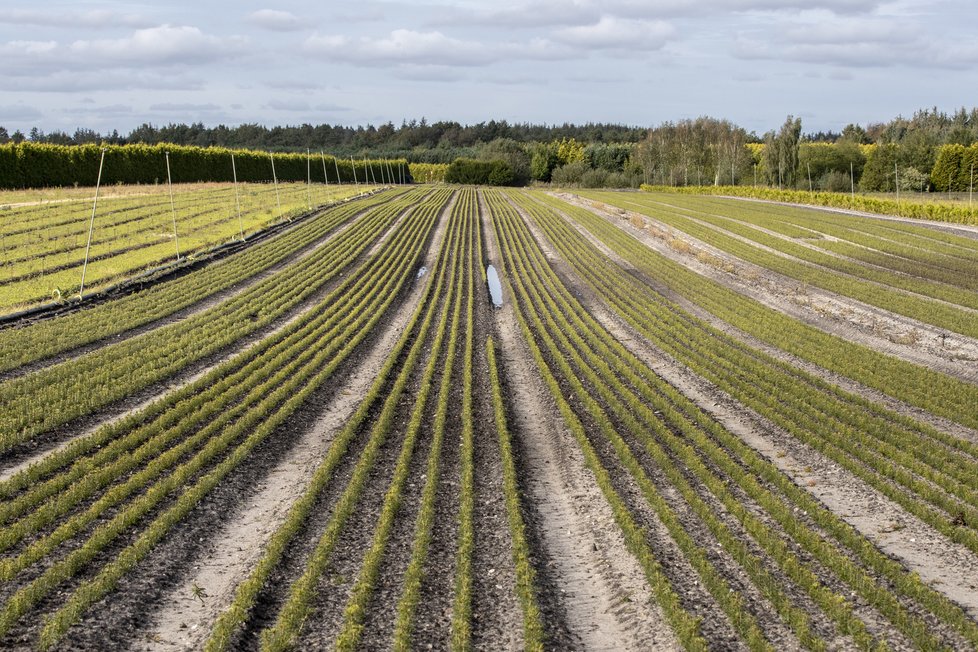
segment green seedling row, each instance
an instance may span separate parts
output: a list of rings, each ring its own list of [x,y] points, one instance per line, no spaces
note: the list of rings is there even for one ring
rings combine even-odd
[[[700,275],[650,249],[622,230],[590,212],[534,193],[534,197],[572,217],[612,250],[647,275],[739,329],[785,351],[913,405],[973,428],[978,427],[978,416],[972,408],[978,401],[978,390],[974,385],[870,349],[802,323]],[[975,452],[967,443],[952,437],[943,437],[934,430],[921,427],[908,420],[902,420],[902,427],[918,428],[928,437],[940,439],[948,447],[964,446]],[[862,401],[868,411],[874,410],[870,401]]]
[[[625,205],[751,263],[770,269],[805,284],[822,288],[913,319],[971,337],[978,337],[978,326],[973,314],[963,311],[959,307],[978,309],[978,294],[972,291],[876,269],[828,255],[765,233],[747,224],[722,216],[668,206],[659,206],[642,197],[640,202],[617,200]],[[769,252],[761,247],[770,247],[780,253]]]
[[[907,614],[888,588],[875,582],[871,576],[851,563],[848,559],[832,549],[832,545],[822,541],[814,533],[806,531],[788,504],[778,506],[772,495],[766,495],[760,486],[742,471],[738,474],[746,493],[766,505],[772,513],[777,515],[782,526],[813,552],[823,565],[836,571],[838,575],[868,599],[913,641],[925,648],[933,648],[937,643],[922,621]],[[885,557],[873,549],[869,541],[862,541],[827,510],[820,508],[815,513],[820,526],[835,532],[841,543],[859,554],[873,571],[883,573],[911,596],[919,600],[939,618],[951,623],[969,640],[975,641],[976,627],[954,605],[920,583],[919,578],[893,568]],[[594,264],[594,258],[584,255],[584,244],[574,249],[561,247],[561,239],[581,238],[570,228],[557,229],[558,218],[524,203],[548,232],[549,236],[565,257],[573,262],[580,273]],[[788,562],[792,558],[770,546],[777,544],[777,538],[764,531],[763,524],[751,521],[749,514],[734,497],[726,495],[726,508],[743,522],[747,530],[754,533],[757,541]],[[677,468],[699,469],[705,474],[704,462],[697,464],[691,455],[698,450],[709,450],[704,439],[700,437],[696,447],[682,449],[681,439],[675,439],[677,456],[670,464],[663,459],[661,465],[675,475]],[[721,480],[702,476],[704,482],[719,496],[724,496],[726,492]],[[641,401],[635,401],[620,413],[626,422],[629,414],[642,414],[645,410]],[[649,386],[651,377],[632,379],[632,386],[638,389]],[[838,621],[851,635],[851,617],[846,616]],[[810,497],[803,503],[807,513],[813,513],[814,502]],[[711,422],[705,415],[694,415],[694,423],[701,424]],[[780,474],[772,467],[763,474],[768,478],[777,478]],[[737,469],[737,460],[724,461],[724,469]],[[827,595],[821,602],[823,609],[832,607],[831,596]],[[582,330],[582,325],[568,326],[564,331],[572,333]],[[795,486],[782,477],[779,483],[783,489]],[[735,437],[726,435],[724,445],[728,446],[737,441]],[[788,493],[796,501],[804,497],[796,490]],[[753,467],[758,468],[758,457],[755,453],[749,460]],[[617,395],[627,395],[622,389],[608,396],[609,403]],[[698,432],[687,428],[685,433],[690,440]],[[715,424],[710,425],[715,435],[724,432]],[[741,443],[737,446],[742,454],[751,450]],[[609,359],[607,350],[602,352],[596,360]],[[634,420],[630,432],[642,432]],[[714,444],[711,448],[719,454],[725,450]],[[617,374],[604,374],[606,382]],[[621,294],[634,296],[633,288]],[[800,579],[796,565],[791,571]],[[594,285],[596,289],[606,290],[607,286]],[[660,437],[668,435],[668,430],[661,430]],[[578,318],[587,314],[580,308]],[[717,463],[715,458],[708,463]]]
[[[451,237],[446,237],[432,276],[437,278],[426,285],[419,305],[367,394],[343,429],[335,438],[326,456],[317,468],[306,490],[290,509],[283,523],[271,537],[262,557],[248,577],[238,585],[232,603],[220,616],[214,626],[205,648],[209,652],[231,649],[235,635],[247,620],[260,592],[286,553],[288,547],[305,522],[360,429],[365,425],[376,408],[381,408],[369,435],[367,447],[379,447],[379,441],[391,426],[398,402],[405,391],[411,372],[422,353],[425,337],[434,321],[436,302],[428,300],[434,293],[433,288],[441,286],[447,274]],[[334,506],[334,519],[348,517],[353,507],[353,481],[350,483],[346,500]],[[307,597],[294,587],[290,594],[299,612],[308,608]],[[290,623],[280,614],[279,619],[292,635],[301,627],[301,623]],[[318,558],[314,556],[306,572],[309,576],[322,574],[312,564]],[[392,385],[390,381],[406,349],[407,355]],[[317,548],[321,560],[329,540],[326,533],[320,541],[326,545]],[[366,449],[361,455],[362,460],[369,453]],[[305,583],[306,592],[312,589]]]
[[[359,228],[349,229],[340,234],[322,254],[305,258],[289,268],[289,273],[277,274],[254,285],[237,296],[179,323],[175,323],[24,377],[0,383],[0,451],[88,413],[179,372],[193,362],[220,351],[242,338],[271,324],[317,292],[360,256],[412,204],[401,198],[377,207],[358,223]]]
[[[0,624],[4,632],[50,591],[93,562],[97,554],[121,534],[140,524],[156,505],[177,490],[179,496],[142,529],[137,539],[103,567],[92,579],[84,582],[72,592],[63,606],[48,620],[41,637],[42,646],[54,645],[89,607],[113,589],[119,579],[151,551],[171,527],[185,517],[191,509],[254,451],[314,390],[322,385],[373,329],[410,276],[421,244],[431,229],[433,211],[418,210],[414,219],[409,219],[366,267],[362,283],[350,283],[345,291],[354,293],[366,288],[366,295],[351,310],[337,291],[323,302],[324,311],[312,311],[304,323],[295,324],[279,337],[292,345],[285,353],[264,361],[280,371],[268,381],[266,390],[257,392],[263,399],[233,423],[224,423],[199,453],[154,484],[127,506],[116,510],[115,517],[96,528],[89,539],[14,594],[0,613]],[[344,316],[357,315],[345,331],[337,336],[328,316],[331,311]],[[310,326],[318,321],[318,345],[304,341]],[[448,193],[440,193],[442,204]],[[233,397],[226,405],[235,404]]]

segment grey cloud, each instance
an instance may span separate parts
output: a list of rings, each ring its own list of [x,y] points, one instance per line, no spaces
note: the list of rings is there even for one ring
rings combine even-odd
[[[663,21],[654,21],[614,18],[607,15],[594,24],[568,27],[554,33],[554,39],[579,48],[598,50],[613,50],[626,49],[630,51],[643,50],[659,50],[675,35],[675,30],[670,24]]]
[[[40,119],[43,115],[42,112],[36,107],[20,104],[6,105],[0,106],[0,124],[11,121],[24,121]]]
[[[128,115],[134,112],[132,106],[123,104],[114,104],[110,105],[96,106],[87,105],[83,107],[71,107],[62,109],[62,113],[73,115]]]
[[[512,29],[564,28],[592,24],[606,18],[652,20],[685,17],[715,16],[733,13],[756,12],[792,12],[823,10],[838,14],[858,14],[871,12],[886,4],[880,0],[607,0],[573,0],[569,2],[556,0],[544,0],[540,2],[513,4],[491,9],[449,9],[430,21],[429,25],[474,25]]]
[[[735,42],[732,53],[738,58],[752,60],[786,60],[818,65],[829,65],[852,68],[886,68],[898,66],[955,69],[969,68],[978,63],[978,47],[971,45],[958,46],[955,42],[947,43],[933,38],[917,26],[889,20],[874,18],[810,24],[795,23],[782,26],[770,40],[758,35],[740,35]]]
[[[304,49],[307,54],[328,56],[333,60],[366,67],[398,65],[469,67],[486,66],[500,61],[527,60],[558,60],[576,57],[575,51],[565,45],[538,38],[524,42],[492,43],[454,38],[437,31],[418,32],[413,30],[399,29],[382,38],[359,37],[355,39],[342,35],[313,35],[305,41]]]
[[[157,103],[149,106],[149,111],[162,112],[210,112],[223,110],[221,106],[211,103],[204,104],[186,103]]]
[[[0,9],[0,24],[30,25],[76,29],[82,27],[99,29],[125,27],[132,28],[146,28],[155,24],[149,19],[137,14],[126,14],[105,10],[75,11],[50,11],[26,9]]]
[[[317,82],[303,80],[289,79],[272,79],[263,84],[269,88],[283,90],[307,91],[316,90],[322,88],[321,84]]]
[[[71,71],[63,70],[46,73],[42,75],[24,74],[0,76],[0,85],[6,92],[37,92],[82,93],[111,90],[200,90],[205,86],[201,79],[185,75],[162,75],[149,71],[140,71],[118,69],[93,71],[79,70]]]
[[[266,104],[266,108],[278,111],[301,112],[310,110],[310,106],[308,102],[301,100],[287,100],[273,99]]]
[[[328,103],[323,103],[315,106],[314,108],[316,111],[327,112],[348,112],[352,110],[351,108],[334,104]]]
[[[302,30],[308,27],[299,18],[290,12],[271,9],[264,9],[250,13],[247,17],[248,22],[264,29],[285,32]]]

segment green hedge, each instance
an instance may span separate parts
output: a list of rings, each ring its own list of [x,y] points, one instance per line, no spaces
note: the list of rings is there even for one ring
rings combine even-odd
[[[839,208],[874,213],[953,223],[978,225],[978,209],[973,209],[966,205],[954,205],[947,203],[931,202],[927,203],[902,200],[898,202],[894,199],[818,191],[814,192],[776,189],[763,187],[735,186],[688,186],[684,187],[654,186],[644,184],[640,187],[643,191],[745,197],[791,203]]]
[[[968,147],[959,144],[945,145],[939,148],[937,159],[931,174],[931,182],[938,191],[954,191],[963,192],[971,190],[975,180],[972,175],[978,170],[978,144],[974,144]]]
[[[499,186],[512,185],[515,179],[515,175],[512,167],[508,162],[500,160],[489,161],[461,158],[450,163],[445,174],[445,181],[449,183]]]
[[[153,184],[167,181],[165,153],[169,152],[173,183],[206,182],[224,182],[233,180],[231,157],[233,152],[239,182],[267,182],[273,179],[270,156],[267,152],[159,144],[107,146],[102,184]],[[95,185],[98,175],[101,147],[97,145],[65,146],[25,142],[27,143],[0,145],[0,188],[12,189]],[[281,181],[307,181],[307,158],[305,154],[283,153],[274,155],[276,176]],[[399,181],[398,165],[403,166],[408,182],[410,178],[405,159],[386,161],[371,161],[372,171],[363,160],[356,161],[355,175],[358,181],[381,182],[381,165],[389,165]],[[339,180],[350,183],[354,181],[354,169],[350,160],[339,159]],[[319,153],[311,153],[311,174],[313,181],[323,181],[323,163]],[[329,182],[336,183],[337,175],[333,157],[326,156],[326,172]],[[383,178],[388,181],[389,170],[384,166]]]

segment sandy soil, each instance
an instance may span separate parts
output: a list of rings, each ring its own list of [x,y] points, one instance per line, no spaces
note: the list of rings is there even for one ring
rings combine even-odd
[[[839,337],[970,382],[978,382],[978,341],[838,294],[803,284],[775,272],[742,260],[646,216],[631,212],[622,215],[576,196],[563,193],[560,198],[588,209],[626,231],[657,252],[699,273],[784,314]]]
[[[921,219],[879,214],[849,209],[817,206],[760,199],[731,196],[721,196],[725,198],[744,201],[775,204],[811,210],[831,212],[886,221],[902,222],[925,227],[935,230],[971,238],[978,239],[978,225],[953,224]]]
[[[23,376],[79,357],[104,346],[126,340],[167,325],[190,318],[239,295],[261,282],[287,269],[292,265],[307,258],[339,236],[354,224],[364,214],[361,212],[308,245],[296,251],[283,261],[240,282],[231,287],[206,297],[200,301],[159,319],[58,354],[50,358],[25,365],[7,372],[0,373],[0,382]],[[273,237],[278,238],[301,224],[295,223],[276,233]],[[223,258],[214,263],[218,265],[225,263],[229,259]]]
[[[829,509],[840,516],[882,550],[919,574],[923,580],[961,605],[973,616],[978,616],[978,557],[962,546],[954,543],[833,462],[783,431],[688,369],[660,350],[592,296],[587,309],[633,353],[649,365],[653,370],[774,464],[797,484],[804,487]],[[604,253],[615,258],[612,253],[604,248]]]
[[[943,417],[937,416],[923,409],[910,405],[881,392],[788,353],[732,326],[696,304],[636,270],[572,219],[571,224],[604,254],[626,269],[630,269],[657,291],[676,303],[686,311],[714,327],[775,358],[805,371],[846,391],[882,405],[893,412],[915,419],[941,431],[962,438],[978,442],[978,431],[962,425]],[[965,379],[978,381],[975,368],[969,366],[965,371]],[[852,340],[868,346],[871,342],[856,335]],[[946,372],[944,367],[935,370]]]
[[[77,439],[91,435],[104,426],[116,422],[140,411],[171,394],[198,381],[216,368],[258,345],[263,341],[283,331],[304,316],[324,299],[344,278],[345,272],[338,275],[317,292],[267,326],[254,332],[218,353],[195,363],[180,373],[160,383],[149,387],[125,400],[121,404],[107,408],[57,430],[48,440],[56,443],[40,446],[19,456],[15,453],[7,457],[14,462],[0,470],[0,480],[8,478],[51,453],[62,449]],[[379,238],[385,241],[389,238],[399,221],[399,217]],[[362,255],[350,267],[356,266],[366,258]]]
[[[424,277],[414,283],[410,293],[385,325],[376,344],[360,361],[356,370],[311,427],[306,429],[284,458],[268,473],[235,513],[229,516],[211,538],[208,553],[193,566],[193,572],[171,588],[161,601],[163,608],[155,613],[145,632],[135,636],[133,650],[196,650],[203,645],[217,616],[233,599],[237,585],[246,577],[262,554],[267,541],[284,519],[293,503],[301,494],[332,441],[373,383],[389,352],[401,334],[416,306],[428,277]],[[434,234],[425,265],[430,266],[444,236],[444,220]],[[193,586],[204,588],[208,597],[203,601],[193,596]]]
[[[504,307],[497,311],[497,328],[510,396],[520,396],[510,403],[517,446],[520,450],[527,495],[539,522],[540,544],[548,559],[547,572],[557,590],[563,618],[572,640],[567,642],[571,647],[592,650],[678,649],[678,644],[660,609],[655,606],[643,573],[626,548],[609,508],[586,467],[572,435],[560,426],[561,420],[554,407],[543,399],[547,394],[520,333],[509,297],[504,297]],[[499,260],[493,237],[488,256],[492,260]],[[487,221],[486,233],[494,233]]]

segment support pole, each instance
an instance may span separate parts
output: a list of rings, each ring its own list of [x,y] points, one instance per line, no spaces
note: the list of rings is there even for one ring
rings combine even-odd
[[[342,181],[340,176],[340,172],[338,166],[338,160],[334,155],[334,165],[337,176],[337,185],[341,185]]]
[[[312,210],[311,183],[311,162],[309,149],[307,147],[307,204],[308,210]]]
[[[83,294],[91,244],[92,240],[95,216],[100,187],[101,179],[104,163],[106,148],[101,148],[101,155],[95,195],[91,217],[84,261],[79,292],[79,299],[83,299]]]
[[[895,171],[895,179],[896,199],[898,206],[898,214],[900,214],[900,207],[899,203],[900,199],[899,192],[900,192],[899,185],[898,169],[898,165],[895,161],[894,167]]]
[[[813,192],[813,188],[811,176],[810,163],[806,162],[807,172],[808,176],[809,186],[810,193]]]
[[[325,157],[324,153],[321,149],[321,157],[324,174],[324,180],[326,196],[326,203],[328,203],[329,199],[328,179],[327,172]]]
[[[242,241],[244,241],[243,230],[243,226],[240,203],[237,177],[236,172],[236,165],[233,151],[231,157],[236,206],[236,210],[239,224],[239,236]]]
[[[367,162],[369,161],[364,157],[365,169],[365,178],[366,176],[366,170],[369,165],[369,170],[370,178],[373,184],[376,185],[376,178],[373,171],[372,163]]]
[[[850,161],[850,170],[851,192],[851,198],[854,199],[854,172],[853,163],[854,162]]]
[[[969,189],[969,210],[973,210],[973,197],[974,175],[975,165],[976,164],[972,163],[971,168],[970,180]]]
[[[171,207],[171,212],[173,231],[175,242],[176,256],[176,260],[180,261],[180,253],[178,241],[176,218],[174,200],[172,188],[172,179],[169,155],[168,150],[165,154],[166,165],[168,181],[168,188]]]
[[[354,179],[356,186],[357,194],[360,195],[360,189],[355,170],[355,162],[351,156],[351,167]],[[366,176],[365,178],[365,184],[366,182]]]
[[[273,175],[273,181],[276,195],[277,205],[279,216],[281,216],[281,205],[276,172],[274,162],[274,155],[270,152],[269,154],[270,158],[272,171]]]

